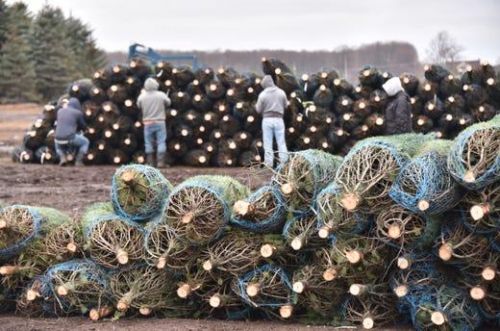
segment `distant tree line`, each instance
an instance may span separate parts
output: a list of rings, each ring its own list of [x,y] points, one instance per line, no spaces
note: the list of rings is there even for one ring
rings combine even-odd
[[[37,14],[30,13],[26,4],[19,2],[8,6],[4,0],[0,0],[0,103],[7,103],[48,101],[60,96],[71,81],[84,77],[90,77],[95,70],[106,65],[106,54],[98,48],[90,27],[77,18],[66,15],[58,8],[46,4]]]
[[[332,69],[338,70],[341,75],[354,82],[357,78],[359,71],[366,65],[373,65],[382,70],[386,70],[396,74],[407,72],[418,74],[423,74],[422,68],[416,48],[412,44],[405,42],[378,42],[356,47],[343,47],[333,51],[322,50],[314,51],[268,50],[236,51],[197,51],[185,52],[157,50],[160,54],[169,55],[174,55],[182,53],[190,53],[195,54],[203,65],[218,68],[224,66],[230,66],[241,72],[250,72],[261,73],[261,61],[262,56],[279,58],[289,65],[298,75]],[[122,52],[108,53],[108,63],[113,64],[123,63],[127,58],[127,54]],[[155,45],[145,45],[153,47]]]

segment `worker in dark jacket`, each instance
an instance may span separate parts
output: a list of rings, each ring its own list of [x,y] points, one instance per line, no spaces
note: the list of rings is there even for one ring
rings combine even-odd
[[[386,127],[385,134],[388,135],[399,134],[412,132],[411,108],[409,98],[402,86],[400,79],[397,77],[393,77],[386,82],[382,87],[391,99],[391,100],[386,109],[385,114],[385,119]]]
[[[79,100],[75,98],[70,98],[68,102],[61,108],[57,111],[57,123],[55,131],[55,145],[56,151],[60,159],[60,165],[62,166],[67,163],[67,156],[68,148],[77,148],[77,154],[75,160],[75,165],[79,166],[83,165],[83,159],[89,148],[89,141],[80,131],[86,128],[84,117]]]
[[[283,118],[288,102],[286,95],[286,93],[275,85],[271,76],[267,75],[262,79],[261,86],[265,89],[259,94],[256,106],[256,111],[263,116],[262,125],[263,136],[264,158],[264,164],[272,169],[274,159],[273,152],[273,135],[276,140],[279,154],[280,163],[286,162],[288,158],[288,152],[285,139],[285,126]]]

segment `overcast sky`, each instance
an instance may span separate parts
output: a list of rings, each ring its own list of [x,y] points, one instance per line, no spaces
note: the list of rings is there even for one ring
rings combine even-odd
[[[100,46],[111,51],[126,51],[130,43],[139,42],[158,49],[204,50],[227,49],[241,50],[262,49],[314,50],[321,49],[331,50],[343,45],[356,46],[377,41],[408,41],[416,46],[421,59],[425,59],[425,51],[430,40],[439,30],[447,30],[465,49],[463,56],[468,59],[481,58],[495,61],[500,60],[500,1],[496,0],[286,0],[144,0],[135,1],[115,0],[25,0],[32,11],[37,11],[47,2],[62,8],[66,14],[71,13],[91,25]]]

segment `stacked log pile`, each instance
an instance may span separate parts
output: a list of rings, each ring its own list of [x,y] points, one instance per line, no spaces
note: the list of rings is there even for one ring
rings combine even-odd
[[[173,105],[167,112],[168,150],[168,163],[195,166],[246,166],[258,163],[262,160],[261,117],[255,110],[255,103],[262,88],[260,84],[261,76],[254,74],[241,74],[230,68],[192,70],[188,67],[174,67],[168,63],[160,62],[153,68],[141,60],[132,60],[127,67],[119,65],[95,73],[93,79],[77,81],[69,87],[68,96],[75,96],[83,103],[83,110],[88,126],[85,135],[92,143],[85,160],[87,164],[109,164],[144,163],[143,140],[143,129],[140,112],[135,103],[147,76],[154,76],[159,81],[161,90],[169,93]],[[389,100],[381,86],[392,75],[372,67],[363,68],[359,75],[359,85],[355,86],[344,79],[334,70],[305,75],[298,79],[286,65],[277,59],[262,59],[263,73],[271,75],[278,86],[286,92],[289,98],[289,106],[285,115],[287,142],[290,151],[296,151],[315,148],[332,153],[345,155],[358,140],[383,134],[385,123],[384,113]],[[438,138],[451,139],[459,132],[473,123],[490,120],[500,110],[500,80],[490,64],[484,63],[477,67],[468,67],[462,77],[456,77],[440,66],[425,66],[425,81],[419,81],[415,76],[405,73],[400,76],[403,86],[411,99],[414,132],[425,133],[435,132]],[[46,105],[41,118],[36,120],[25,135],[23,145],[14,151],[13,160],[23,162],[56,163],[58,158],[54,150],[54,126],[59,105],[54,103]]]
[[[482,324],[500,325],[500,275],[500,115],[489,121],[472,125],[451,141],[421,134],[373,137],[359,141],[343,159],[319,150],[307,150],[294,153],[275,173],[270,182],[252,192],[233,178],[221,176],[196,176],[173,187],[156,169],[141,164],[120,167],[113,176],[112,202],[92,205],[78,222],[53,209],[14,205],[0,209],[0,271],[3,295],[2,307],[31,315],[58,316],[84,314],[95,320],[113,316],[165,316],[232,319],[280,319],[306,323],[361,326],[366,329],[409,322],[418,330],[477,330]]]

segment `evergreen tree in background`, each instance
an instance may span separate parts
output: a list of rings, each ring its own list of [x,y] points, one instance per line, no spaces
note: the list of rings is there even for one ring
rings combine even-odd
[[[70,16],[65,22],[67,35],[69,46],[73,55],[72,55],[77,65],[76,70],[78,74],[78,78],[87,77],[91,77],[94,72],[106,65],[106,58],[105,53],[96,46],[96,42],[92,35],[92,30],[78,18]]]
[[[2,47],[3,45],[7,36],[7,8],[8,8],[4,0],[0,0],[0,55],[1,57]]]
[[[29,34],[32,19],[28,11],[27,6],[23,3],[16,3],[3,12],[3,22],[7,28],[1,55],[0,56],[0,100],[3,102],[12,102],[35,101],[39,99],[36,92],[35,83],[36,78],[33,63],[30,56],[31,50],[29,42]]]
[[[58,98],[64,93],[66,88],[72,81],[90,76],[98,69],[106,66],[106,57],[103,51],[98,48],[92,34],[92,30],[80,20],[71,16],[66,18],[60,9],[49,5],[44,6],[33,19],[26,4],[18,2],[8,6],[5,0],[0,0],[0,102],[15,102],[36,101],[38,96],[46,101]]]
[[[30,46],[25,37],[19,29],[15,26],[10,28],[4,45],[2,51],[2,55],[0,58],[0,91],[2,91],[0,97],[0,102],[13,103],[31,101],[38,101],[36,90],[36,77],[33,63],[29,55]]]
[[[36,16],[34,20],[30,36],[32,49],[31,57],[34,63],[36,76],[36,87],[38,92],[45,100],[49,100],[57,98],[64,93],[66,87],[77,75],[75,68],[75,62],[72,57],[67,36],[64,16],[61,10],[46,4]]]
[[[17,2],[10,6],[7,10],[7,21],[8,31],[12,27],[18,30],[18,34],[19,32],[29,42],[29,34],[33,19],[30,13],[26,4],[22,2]]]

